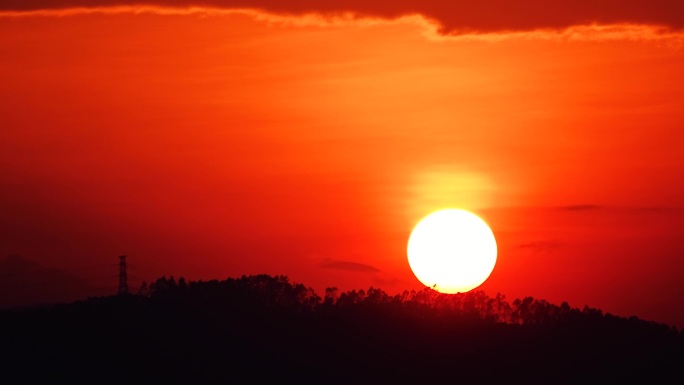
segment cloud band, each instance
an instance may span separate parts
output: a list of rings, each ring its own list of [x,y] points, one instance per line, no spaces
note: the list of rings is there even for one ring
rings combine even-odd
[[[428,0],[401,0],[379,1],[355,0],[207,0],[144,0],[140,1],[130,0],[5,0],[0,3],[0,11],[23,12],[43,10],[124,6],[152,6],[182,8],[193,7],[205,7],[223,9],[254,9],[276,14],[293,15],[315,14],[334,15],[349,13],[363,17],[372,17],[392,19],[408,15],[420,14],[440,24],[440,32],[446,34],[528,31],[543,29],[563,29],[578,25],[603,24],[640,24],[661,26],[673,30],[681,30],[684,26],[684,17],[681,0],[635,0],[627,2],[623,0],[577,0],[561,1],[539,0],[462,0],[458,1]]]

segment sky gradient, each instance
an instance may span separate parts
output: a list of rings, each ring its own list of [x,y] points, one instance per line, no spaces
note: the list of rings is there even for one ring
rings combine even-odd
[[[498,263],[481,289],[514,298],[528,295],[578,307],[589,305],[617,315],[634,316],[684,327],[684,181],[684,84],[683,15],[675,1],[630,2],[631,8],[580,1],[569,9],[540,7],[538,1],[517,2],[516,12],[503,12],[512,2],[504,2],[495,10],[480,10],[481,2],[461,2],[449,7],[435,1],[374,3],[301,1],[286,9],[277,1],[146,2],[146,6],[114,1],[90,2],[74,1],[9,1],[0,6],[0,178],[0,257],[14,255],[79,276],[93,287],[115,287],[117,255],[128,254],[132,272],[139,280],[171,275],[195,279],[218,279],[256,273],[284,274],[321,292],[329,285],[344,289],[378,287],[391,292],[422,288],[408,267],[405,245],[416,221],[435,210],[452,207],[474,211],[490,224],[499,244]],[[5,302],[17,301],[24,291],[49,290],[27,272],[5,281]]]

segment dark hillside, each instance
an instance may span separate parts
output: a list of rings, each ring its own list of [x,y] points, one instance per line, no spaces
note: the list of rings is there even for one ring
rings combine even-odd
[[[453,383],[570,384],[666,383],[680,383],[684,378],[684,345],[682,333],[665,325],[604,314],[596,309],[576,309],[529,298],[507,302],[503,296],[490,297],[479,291],[456,295],[442,295],[428,289],[391,296],[376,288],[342,293],[331,287],[322,298],[303,285],[290,283],[286,277],[261,275],[221,281],[197,282],[160,278],[142,294],[94,298],[44,309],[0,312],[0,383],[61,384],[87,383],[91,384],[172,383],[194,384],[263,383],[267,382],[309,384],[428,383],[446,381]]]

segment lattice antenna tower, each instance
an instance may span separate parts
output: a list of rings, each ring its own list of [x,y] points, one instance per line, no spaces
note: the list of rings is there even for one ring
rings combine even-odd
[[[119,256],[120,261],[119,264],[119,283],[118,294],[128,294],[129,290],[127,280],[127,276],[126,255],[122,255],[124,256]]]

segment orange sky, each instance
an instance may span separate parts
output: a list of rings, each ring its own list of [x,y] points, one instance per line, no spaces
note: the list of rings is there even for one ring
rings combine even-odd
[[[405,249],[410,230],[421,217],[439,208],[458,207],[473,210],[489,222],[499,242],[499,263],[481,289],[513,298],[527,295],[581,307],[587,305],[620,315],[634,315],[684,327],[684,181],[684,77],[684,36],[675,30],[636,24],[582,25],[560,29],[438,34],[436,25],[419,16],[397,18],[289,16],[254,11],[137,8],[0,13],[0,256],[18,254],[46,265],[70,270],[101,285],[116,284],[116,278],[91,278],[85,266],[108,266],[127,253],[139,277],[150,280],[165,274],[199,280],[257,273],[284,274],[321,292],[328,285],[343,289],[379,287],[389,292],[421,288],[408,266]]]

